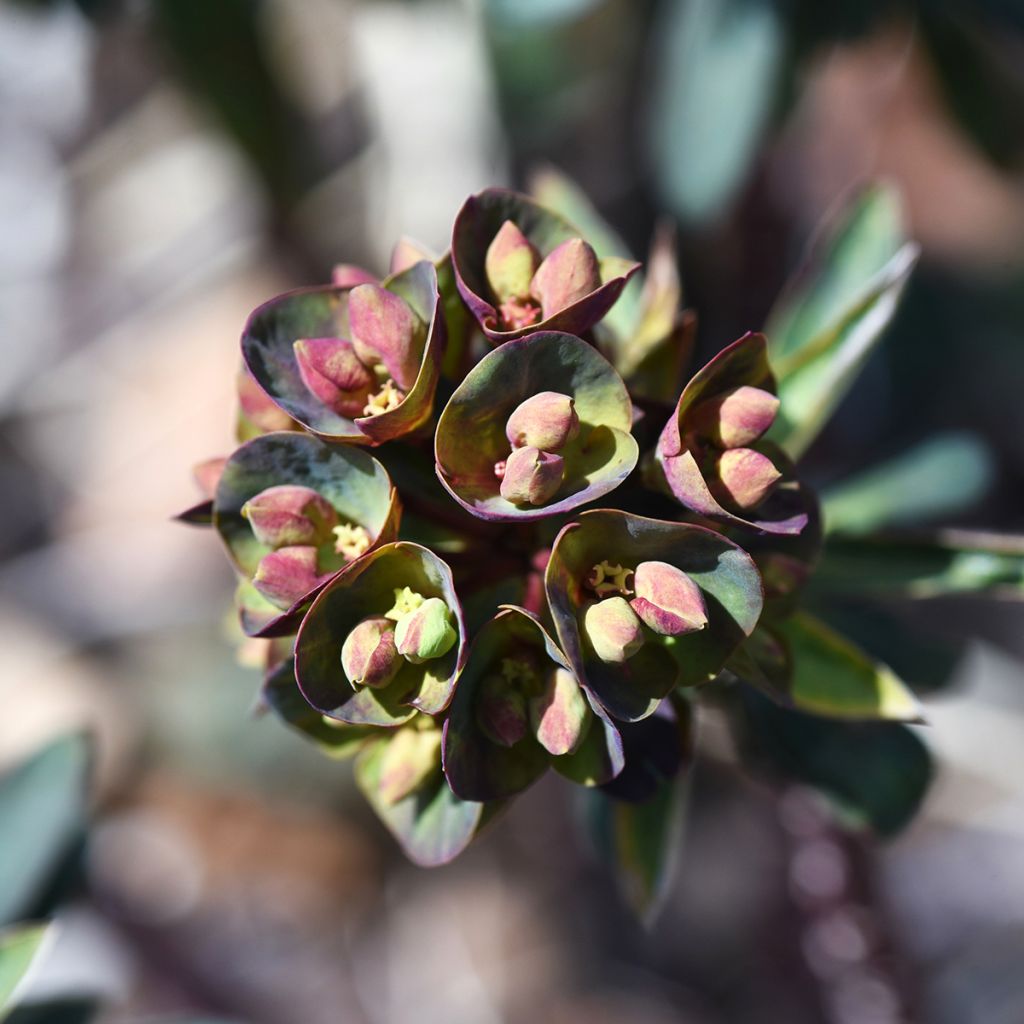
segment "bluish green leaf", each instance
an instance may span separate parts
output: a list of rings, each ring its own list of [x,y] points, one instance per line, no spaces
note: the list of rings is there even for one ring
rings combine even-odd
[[[661,43],[658,53],[659,87],[655,95],[652,131],[657,179],[662,192],[672,209],[685,220],[703,221],[712,218],[726,206],[746,178],[763,131],[773,107],[786,42],[779,6],[768,0],[676,0],[663,6],[664,16],[654,35]]]
[[[83,735],[70,735],[57,739],[6,774],[0,782],[0,925],[12,923],[38,898],[83,829],[89,762],[89,743]]]
[[[833,533],[862,534],[883,527],[909,524],[951,516],[968,508],[984,496],[994,482],[995,468],[990,451],[978,436],[967,433],[954,432],[938,435],[891,459],[843,481],[825,491],[822,498],[826,530]]]
[[[810,445],[847,392],[892,319],[918,254],[918,247],[905,239],[899,197],[891,188],[880,186],[867,190],[842,221],[819,245],[806,270],[794,281],[768,317],[769,354],[778,383],[781,411],[769,435],[797,459]]]
[[[828,539],[811,587],[822,593],[897,595],[920,599],[956,595],[974,595],[1013,600],[1024,600],[1024,537],[963,530],[942,530],[928,532]]]
[[[742,756],[748,764],[768,774],[809,785],[829,797],[843,822],[854,828],[868,828],[883,836],[892,835],[906,825],[915,813],[932,779],[932,761],[927,749],[912,728],[896,722],[846,722],[809,715],[781,707],[748,687],[741,688],[733,722]]]

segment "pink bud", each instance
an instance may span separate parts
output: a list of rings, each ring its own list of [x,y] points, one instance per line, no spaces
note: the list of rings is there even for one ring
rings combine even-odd
[[[423,342],[426,335],[426,326],[399,296],[375,284],[362,284],[350,292],[348,311],[351,334],[355,350],[361,360],[369,366],[381,362],[390,376],[403,391],[408,391],[414,384],[418,373]]]
[[[405,663],[396,648],[393,623],[384,617],[371,617],[362,621],[349,633],[342,647],[341,656],[342,667],[353,688],[365,687],[380,688],[389,684]]]
[[[283,547],[262,557],[252,581],[256,589],[271,603],[282,609],[290,608],[323,582],[329,574],[320,575],[317,566],[317,548],[310,546]]]
[[[583,632],[597,656],[603,661],[610,663],[623,663],[639,651],[645,642],[641,622],[624,597],[614,596],[594,603],[585,610],[583,617]]]
[[[533,447],[516,448],[508,457],[500,487],[501,497],[515,505],[543,505],[555,495],[561,485],[564,475],[564,459],[558,455],[540,451]]]
[[[634,578],[635,596],[631,603],[632,608],[648,627],[660,635],[673,636],[681,635],[704,628],[708,620],[704,597],[698,585],[683,571],[671,564],[658,561],[646,561],[637,565]]]
[[[293,345],[300,375],[304,384],[313,395],[339,415],[351,418],[361,416],[369,395],[375,387],[375,376],[359,359],[351,342],[336,338],[299,339]]]
[[[527,735],[528,720],[525,696],[518,687],[498,673],[483,678],[475,710],[477,723],[486,736],[499,746],[512,747]]]
[[[543,693],[530,699],[529,707],[530,717],[538,742],[553,756],[561,756],[575,751],[583,740],[591,723],[591,713],[578,683],[571,673],[561,667],[549,674]]]
[[[733,448],[725,451],[718,457],[717,466],[720,486],[730,500],[742,509],[753,509],[766,498],[781,477],[780,473],[768,457],[750,448]]]
[[[538,252],[512,220],[506,220],[494,237],[487,250],[485,258],[485,274],[494,294],[501,303],[514,299],[523,299],[529,295],[531,282],[540,262]]]
[[[338,514],[332,505],[316,491],[308,487],[295,485],[279,485],[268,488],[249,499],[242,507],[241,513],[249,522],[254,534],[259,542],[273,549],[297,545],[318,545],[328,540],[332,528],[338,523]]]
[[[769,392],[759,388],[744,385],[699,403],[690,413],[689,424],[700,435],[725,448],[736,448],[748,446],[764,434],[773,423],[779,407],[779,399]]]
[[[530,286],[530,294],[541,303],[543,319],[546,319],[577,302],[601,286],[600,266],[595,253],[591,246],[580,238],[574,238],[562,243],[549,253],[537,269]]]
[[[506,425],[506,436],[513,448],[534,447],[546,452],[558,452],[579,433],[579,419],[575,411],[573,398],[557,392],[545,391],[534,395],[523,402],[511,413]]]

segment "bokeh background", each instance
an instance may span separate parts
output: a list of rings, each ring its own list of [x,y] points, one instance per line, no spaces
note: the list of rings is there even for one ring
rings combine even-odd
[[[71,728],[97,736],[90,835],[62,896],[59,933],[27,996],[50,1007],[36,1020],[125,1022],[187,1012],[254,1024],[719,1024],[1017,1024],[1024,1019],[1024,606],[1003,600],[931,601],[888,610],[931,650],[948,685],[925,699],[938,778],[916,823],[885,846],[837,832],[815,796],[798,788],[773,789],[737,773],[727,739],[709,728],[692,787],[681,871],[657,925],[645,931],[623,910],[608,878],[573,833],[570,794],[548,778],[452,867],[428,872],[409,866],[354,792],[348,767],[328,761],[253,707],[259,677],[235,659],[230,572],[213,535],[169,521],[195,498],[190,466],[232,447],[237,339],[249,309],[292,285],[324,281],[337,260],[382,269],[401,233],[441,250],[464,195],[490,184],[526,185],[546,165],[572,176],[640,256],[660,219],[677,226],[687,301],[700,315],[699,358],[759,326],[820,219],[870,179],[897,183],[923,257],[888,339],[809,456],[808,473],[822,485],[933,436],[964,451],[965,494],[943,521],[987,529],[1024,528],[1024,6],[1016,0],[841,0],[99,0],[0,3],[0,768]]]

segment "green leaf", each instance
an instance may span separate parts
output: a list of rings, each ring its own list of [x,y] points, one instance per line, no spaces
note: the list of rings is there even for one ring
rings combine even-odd
[[[952,432],[935,436],[896,457],[875,466],[826,490],[822,498],[826,531],[858,535],[884,527],[949,516],[968,508],[982,498],[992,485],[995,475],[992,456],[981,438],[969,433]]]
[[[84,735],[70,735],[55,740],[0,779],[0,888],[0,925],[12,923],[37,900],[82,831],[89,764],[89,743]]]
[[[0,1021],[7,1017],[16,988],[27,974],[38,954],[48,931],[48,925],[26,925],[0,932]]]
[[[648,926],[652,923],[663,905],[680,859],[684,816],[693,754],[695,720],[691,704],[683,700],[674,700],[664,719],[672,721],[671,733],[673,749],[677,744],[679,761],[670,773],[664,775],[665,765],[659,765],[664,734],[657,740],[640,732],[627,742],[627,771],[641,771],[654,791],[643,800],[622,799],[603,790],[587,791],[582,804],[587,827],[600,857],[613,872],[620,892],[631,910]],[[649,727],[653,721],[649,719],[640,726],[626,727],[636,733]],[[638,750],[634,745],[638,739],[644,745]]]
[[[891,320],[918,255],[917,245],[905,239],[899,198],[892,188],[877,186],[866,191],[834,231],[828,234],[805,272],[787,289],[768,318],[769,354],[778,383],[781,411],[769,435],[797,459],[810,445],[855,380]]]
[[[932,761],[927,749],[912,729],[896,722],[846,722],[816,717],[781,707],[745,685],[740,690],[732,721],[745,762],[768,773],[812,786],[830,798],[845,824],[857,828],[868,828],[885,837],[896,833],[913,817],[932,779]]]
[[[936,531],[846,538],[830,537],[811,586],[821,593],[861,594],[865,593],[898,595],[921,599],[953,595],[975,595],[1013,600],[1024,600],[1024,537],[963,530]]]
[[[646,924],[652,923],[663,903],[671,884],[680,856],[686,785],[683,775],[661,782],[654,797],[640,804],[611,799],[599,790],[581,790],[586,819],[601,858],[614,870],[618,887],[627,905]]]
[[[921,708],[915,697],[902,681],[886,666],[875,662],[854,644],[811,615],[800,612],[774,627],[787,650],[790,669],[788,682],[781,688],[773,686],[768,688],[769,694],[800,710],[829,717],[866,720],[877,719],[916,721],[921,720]]]
[[[779,6],[767,0],[682,0],[664,6],[665,15],[654,36],[661,41],[659,56],[660,86],[655,96],[652,130],[656,173],[660,188],[670,206],[682,219],[702,221],[712,218],[724,208],[744,182],[774,103],[786,41]]]

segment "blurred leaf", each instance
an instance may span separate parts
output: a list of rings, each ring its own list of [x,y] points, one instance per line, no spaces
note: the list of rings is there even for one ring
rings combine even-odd
[[[654,100],[652,139],[658,183],[670,207],[684,220],[704,221],[721,212],[745,180],[766,123],[774,105],[786,45],[785,30],[777,4],[768,0],[677,0],[662,5],[665,13],[653,36],[659,41],[658,62],[660,81]]]
[[[48,925],[26,925],[0,932],[0,1021],[7,1017],[16,988],[28,972],[42,945],[48,930]]]
[[[659,912],[669,889],[680,857],[686,783],[683,776],[661,781],[654,796],[641,803],[631,803],[608,797],[600,790],[581,790],[581,798],[586,801],[586,815],[589,829],[602,860],[614,871],[621,894],[632,911],[645,923],[650,924]]]
[[[883,837],[896,833],[912,819],[932,778],[932,761],[926,747],[909,727],[895,722],[845,722],[821,718],[782,708],[751,688],[741,686],[733,724],[744,760],[758,769],[817,788],[833,801],[848,826],[868,827]]]
[[[867,190],[834,231],[827,236],[809,266],[784,293],[768,318],[769,355],[777,380],[782,409],[769,435],[797,459],[807,449],[851,386],[893,316],[918,253],[916,244],[905,241],[899,197],[890,187],[880,186]]]
[[[278,81],[263,27],[263,4],[246,0],[221,0],[213,5],[204,0],[159,0],[151,6],[159,41],[170,51],[182,80],[215,115],[256,168],[276,200],[287,208],[328,168],[314,146],[309,127],[297,106],[286,96]]]
[[[775,628],[788,651],[792,672],[784,689],[769,694],[800,710],[835,718],[915,721],[921,718],[921,706],[905,685],[887,666],[876,663],[850,641],[807,613],[796,613]]]
[[[1021,60],[1020,7],[1010,4],[1003,11],[991,4],[986,11],[979,10],[980,5],[964,5],[966,9],[959,12],[952,4],[923,5],[918,22],[925,47],[944,97],[959,126],[988,159],[1004,169],[1013,171],[1024,147],[1024,77]]]
[[[89,1024],[100,1010],[95,999],[88,997],[67,997],[18,1005],[13,1009],[5,1024]],[[146,1024],[155,1024],[151,1020]]]
[[[532,28],[544,28],[577,18],[588,13],[600,4],[603,0],[483,0],[488,13],[508,24]]]
[[[952,515],[970,507],[989,491],[995,476],[995,468],[988,448],[980,437],[967,433],[952,432],[934,436],[908,451],[825,490],[822,498],[826,530],[845,534],[869,532],[885,526],[905,524]]]
[[[84,735],[69,735],[56,740],[0,778],[0,888],[0,924],[12,923],[38,898],[83,829],[89,762],[89,743]]]
[[[618,887],[629,908],[646,924],[651,924],[659,912],[670,887],[680,857],[682,826],[694,746],[695,720],[691,704],[682,698],[665,702],[654,717],[621,726],[627,766],[616,780],[596,790],[584,790],[581,795],[585,822],[598,854],[615,876]]]
[[[816,602],[815,610],[828,624],[858,644],[873,657],[888,665],[903,679],[907,680],[918,693],[939,691],[949,684],[964,654],[967,642],[962,638],[925,628],[876,603],[839,604]]]
[[[962,530],[939,531],[843,538],[829,537],[811,586],[820,592],[897,594],[914,598],[929,598],[950,595],[976,595],[1015,600],[1024,599],[1024,537]]]

